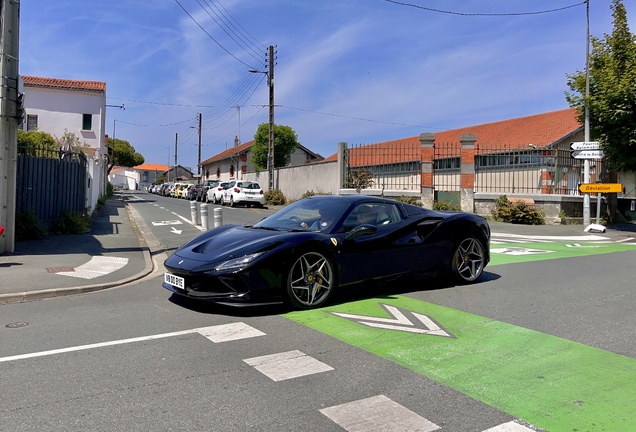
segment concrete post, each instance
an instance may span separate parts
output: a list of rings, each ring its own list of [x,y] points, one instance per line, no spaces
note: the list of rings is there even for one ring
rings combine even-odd
[[[201,211],[201,225],[204,231],[208,231],[208,205],[207,203],[203,203],[200,207]]]
[[[338,156],[338,168],[339,184],[338,189],[344,188],[346,178],[347,166],[346,154],[347,146],[347,142],[339,142],[338,145],[337,158]]]
[[[461,168],[460,172],[461,180],[461,207],[463,212],[474,212],[474,198],[475,176],[475,143],[477,139],[476,135],[472,134],[464,134],[460,137],[461,147]]]
[[[193,225],[198,225],[197,216],[197,209],[196,202],[194,201],[190,201],[191,223],[192,222]]]
[[[223,225],[223,223],[222,208],[218,207],[214,208],[214,228],[217,228]]]
[[[433,207],[434,201],[434,149],[435,133],[422,133],[419,138],[421,143],[421,200],[423,207],[430,209]]]

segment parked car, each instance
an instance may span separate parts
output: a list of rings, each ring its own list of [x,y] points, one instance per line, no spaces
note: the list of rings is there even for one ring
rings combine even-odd
[[[197,201],[206,202],[208,202],[208,197],[207,193],[210,187],[212,187],[219,183],[219,181],[207,180],[205,180],[199,187],[197,193]]]
[[[180,198],[181,196],[182,189],[185,185],[180,183],[176,183],[173,188],[171,194],[172,197],[176,198]]]
[[[383,198],[360,195],[345,196],[314,196],[297,201],[253,225],[225,225],[203,233],[187,242],[166,260],[163,287],[181,296],[193,299],[227,303],[263,303],[283,300],[298,310],[324,307],[335,291],[365,286],[359,282],[436,274],[451,276],[455,284],[477,283],[489,259],[490,228],[485,218],[468,212],[439,212]],[[319,229],[304,228],[318,222]]]
[[[208,190],[208,202],[212,202],[216,204],[220,203],[224,192],[226,188],[230,185],[230,182],[219,182],[213,187]]]
[[[233,207],[238,204],[242,204],[246,206],[254,206],[263,207],[264,203],[264,193],[259,184],[254,182],[246,181],[232,181],[224,191],[222,196],[221,203],[223,205],[227,204]]]
[[[198,184],[192,184],[188,186],[185,195],[184,199],[185,198],[189,200],[196,200],[197,195],[200,185]]]

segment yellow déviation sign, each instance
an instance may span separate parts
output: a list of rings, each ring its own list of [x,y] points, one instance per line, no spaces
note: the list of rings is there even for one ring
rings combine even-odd
[[[624,190],[622,184],[618,183],[596,183],[594,184],[580,184],[579,187],[580,192],[585,193],[620,193]]]

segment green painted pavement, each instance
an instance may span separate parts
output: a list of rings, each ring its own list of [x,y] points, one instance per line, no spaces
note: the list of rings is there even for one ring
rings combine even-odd
[[[329,307],[319,310],[295,312],[284,315],[290,319],[405,367],[516,417],[549,431],[636,431],[636,360],[553,336],[467,313],[401,296],[391,296],[386,298],[371,299]],[[456,337],[452,338],[373,328],[329,313],[334,312],[390,318],[379,303],[427,315]],[[410,314],[404,313],[412,321],[416,321]]]
[[[525,243],[503,244],[491,245],[491,259],[489,266],[495,265],[563,258],[587,256],[628,251],[636,251],[636,244],[620,243],[578,242],[557,242],[543,243],[529,242]],[[547,253],[539,253],[527,255],[515,255],[496,253],[499,250],[509,249],[522,248],[545,251],[550,251]],[[575,246],[565,246],[567,245],[577,245]]]

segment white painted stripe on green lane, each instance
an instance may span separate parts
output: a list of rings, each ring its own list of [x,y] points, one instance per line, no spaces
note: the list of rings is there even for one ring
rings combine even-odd
[[[550,431],[619,431],[636,430],[636,360],[553,336],[467,313],[401,296],[392,296],[388,298],[363,300],[312,311],[294,312],[284,315],[288,318],[403,366],[518,418]],[[455,338],[369,327],[354,320],[337,316],[333,313],[390,318],[381,304],[397,307],[410,319],[415,320],[410,312],[427,315]]]

